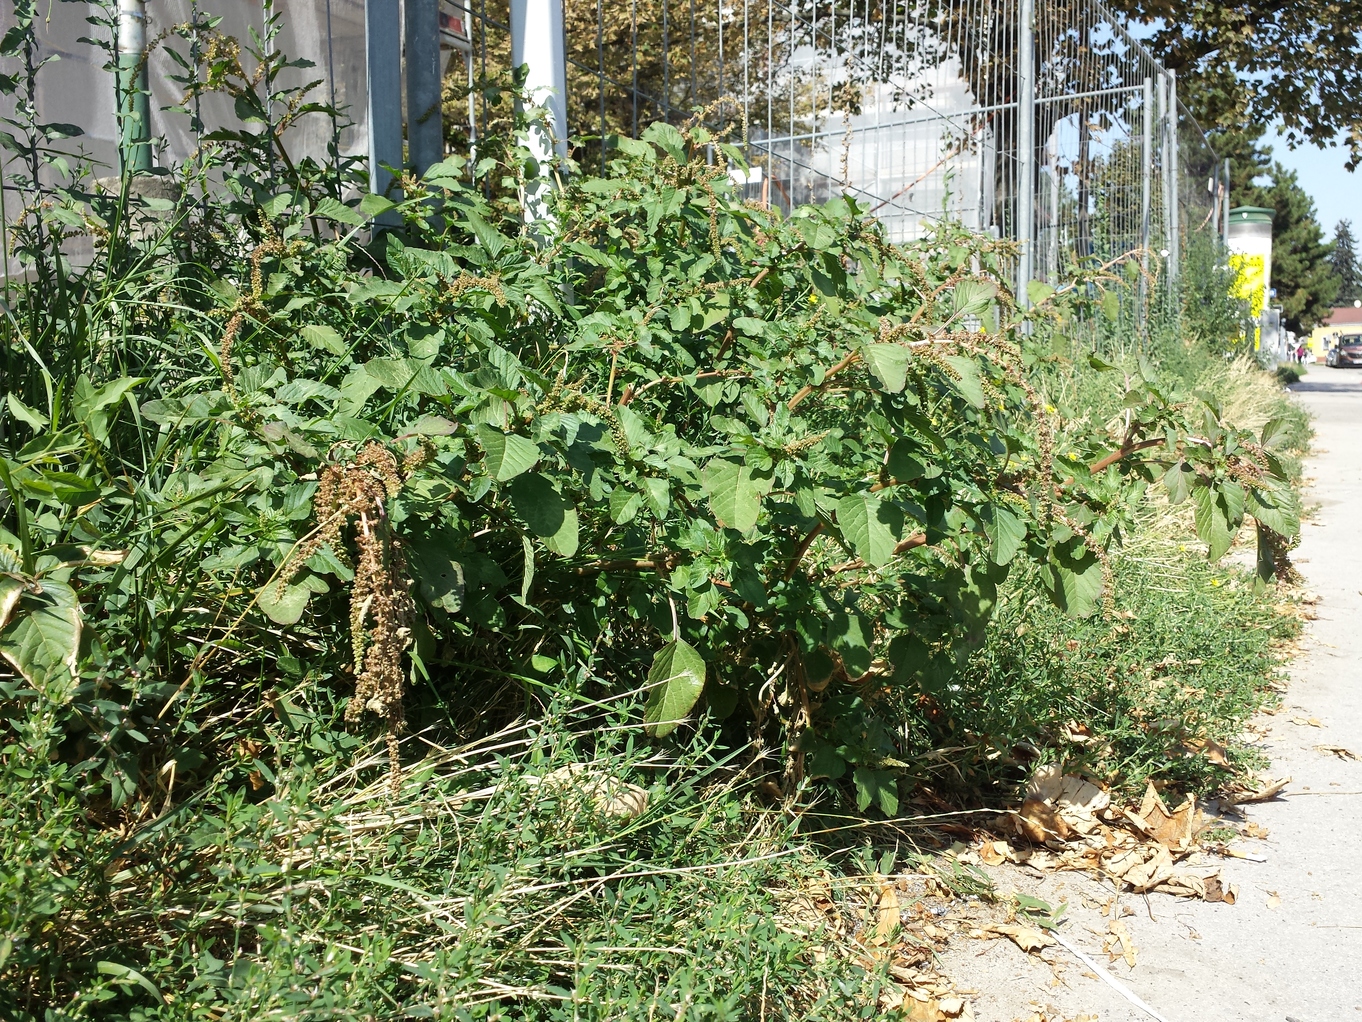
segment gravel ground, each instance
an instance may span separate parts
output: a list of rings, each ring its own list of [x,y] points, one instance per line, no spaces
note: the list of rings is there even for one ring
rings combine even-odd
[[[1224,879],[1239,888],[1235,905],[1186,901],[1163,895],[1120,895],[1117,910],[1136,946],[1136,966],[1119,959],[1106,968],[1157,1014],[1137,1008],[1061,947],[1028,956],[1008,941],[952,941],[940,965],[962,987],[978,991],[969,997],[977,1022],[1056,1021],[1091,1016],[1106,1022],[1162,1018],[1169,1022],[1362,1022],[1362,762],[1319,747],[1362,753],[1362,421],[1362,373],[1318,367],[1292,389],[1315,416],[1316,450],[1307,465],[1307,505],[1315,508],[1294,557],[1309,589],[1318,594],[1317,619],[1309,622],[1281,712],[1260,719],[1266,731],[1260,746],[1272,761],[1271,775],[1294,778],[1281,800],[1243,807],[1248,818],[1269,831],[1265,840],[1239,843],[1266,861],[1223,860]],[[1102,914],[1116,894],[1110,886],[1071,872],[1038,877],[1013,866],[990,870],[1002,891],[1016,889],[1071,906],[1061,933],[1067,941],[1105,964],[1102,946],[1110,920]]]

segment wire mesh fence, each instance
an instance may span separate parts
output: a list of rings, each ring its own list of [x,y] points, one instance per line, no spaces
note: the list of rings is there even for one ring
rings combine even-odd
[[[1025,278],[1058,283],[1076,266],[1137,257],[1151,277],[1174,270],[1192,235],[1219,236],[1227,209],[1224,168],[1199,127],[1177,101],[1175,80],[1097,0],[850,0],[564,0],[568,127],[583,166],[604,161],[612,135],[636,136],[653,121],[679,123],[699,117],[741,145],[749,163],[732,174],[752,199],[788,208],[846,194],[883,221],[892,241],[917,239],[943,219],[1023,242]],[[205,40],[235,38],[244,75],[270,47],[297,60],[276,72],[293,85],[313,83],[312,98],[343,113],[297,117],[287,142],[287,158],[362,156],[368,140],[364,0],[279,0],[245,3],[216,0],[149,0],[146,6],[151,125],[158,163],[169,167],[190,157],[216,127],[269,132],[269,123],[243,122],[226,93],[186,101],[188,79],[203,73]],[[72,136],[61,143],[111,174],[118,170],[117,92],[109,42],[116,20],[115,4],[58,0],[36,24],[37,121],[70,124]],[[510,0],[442,0],[447,39],[446,138],[453,147],[469,145],[498,113],[488,107],[480,84],[510,77]],[[13,7],[5,5],[0,32],[13,27]],[[5,73],[26,73],[11,57]]]

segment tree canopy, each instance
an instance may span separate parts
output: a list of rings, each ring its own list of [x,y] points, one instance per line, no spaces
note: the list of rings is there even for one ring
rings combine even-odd
[[[1355,100],[1362,88],[1362,45],[1356,29],[1362,22],[1362,0],[1114,0],[1113,7],[1131,19],[1152,29],[1151,48],[1167,67],[1179,73],[1183,99],[1205,127],[1226,127],[1247,122],[1265,124],[1281,121],[1291,147],[1306,142],[1329,147],[1342,134],[1350,151],[1349,170],[1362,161],[1362,110]]]

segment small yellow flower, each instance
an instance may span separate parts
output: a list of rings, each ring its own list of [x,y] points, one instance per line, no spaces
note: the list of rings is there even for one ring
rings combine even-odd
[[[1046,412],[1052,414],[1054,413],[1056,409],[1053,405],[1047,403],[1044,407]]]
[[[1069,451],[1067,457],[1071,460],[1079,460],[1079,454],[1074,451]]]
[[[808,296],[808,301],[810,305],[816,305],[819,300],[817,295],[812,294]]]
[[[1219,587],[1221,583],[1219,579],[1212,579],[1209,584],[1213,587]]]

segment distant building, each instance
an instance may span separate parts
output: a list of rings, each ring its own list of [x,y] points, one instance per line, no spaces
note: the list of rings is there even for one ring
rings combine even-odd
[[[1324,356],[1340,335],[1362,335],[1362,302],[1351,305],[1336,307],[1311,334],[1309,345],[1311,352],[1317,356]]]

